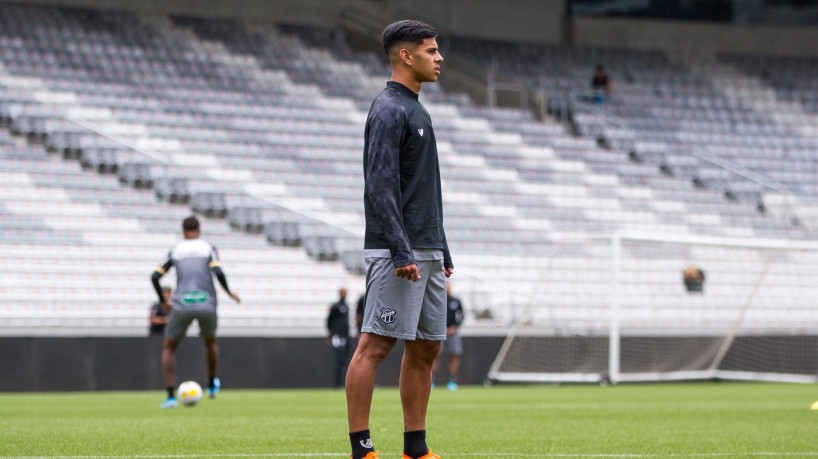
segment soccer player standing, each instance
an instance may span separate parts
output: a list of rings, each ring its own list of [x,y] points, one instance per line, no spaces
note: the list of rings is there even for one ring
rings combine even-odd
[[[240,298],[228,288],[226,277],[221,269],[216,249],[200,237],[201,233],[199,221],[194,215],[183,220],[182,226],[184,239],[173,248],[152,274],[151,280],[161,302],[165,302],[159,280],[171,267],[175,267],[177,278],[176,289],[173,294],[170,307],[171,313],[165,328],[162,356],[163,375],[168,397],[159,407],[164,408],[174,408],[178,405],[174,395],[175,383],[175,351],[193,320],[197,320],[205,344],[208,373],[207,393],[212,399],[220,389],[220,382],[217,376],[218,349],[216,339],[217,317],[217,296],[212,277],[214,273],[220,284],[232,299],[239,304]]]
[[[454,271],[443,226],[441,185],[436,142],[430,116],[417,99],[423,82],[436,82],[443,60],[436,41],[437,32],[429,25],[419,21],[405,20],[388,25],[382,33],[383,46],[391,64],[392,74],[387,86],[373,101],[366,123],[363,161],[365,184],[364,200],[366,227],[364,252],[367,262],[367,292],[361,339],[348,369],[346,391],[352,459],[374,459],[379,457],[372,444],[369,428],[369,417],[377,368],[399,339],[405,340],[400,377],[400,392],[404,421],[404,459],[440,459],[426,445],[426,415],[431,387],[432,365],[446,335],[446,280]]]

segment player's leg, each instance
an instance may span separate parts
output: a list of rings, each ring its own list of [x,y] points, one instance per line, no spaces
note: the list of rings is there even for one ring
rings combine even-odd
[[[163,342],[162,357],[161,356],[162,364],[164,385],[167,392],[167,398],[163,401],[159,408],[177,408],[177,403],[175,393],[176,378],[175,373],[175,353],[178,345],[178,341],[166,337]]]
[[[434,388],[436,384],[436,376],[438,371],[441,355],[442,357],[443,351],[442,347],[441,346],[441,350],[436,357],[433,363],[432,368],[432,377],[431,388]]]
[[[437,458],[428,447],[426,441],[426,416],[431,389],[432,367],[441,349],[441,343],[446,337],[446,300],[445,287],[446,281],[441,260],[419,262],[422,276],[426,279],[422,294],[417,328],[416,339],[412,341],[407,341],[401,368],[400,391],[404,414],[404,459]]]
[[[446,342],[447,346],[448,360],[448,368],[449,378],[447,384],[447,388],[450,390],[457,390],[458,388],[457,380],[460,363],[460,357],[463,351],[462,338],[457,332],[453,335],[448,337]]]
[[[397,339],[363,332],[346,374],[346,392],[349,428],[353,459],[361,459],[374,451],[369,430],[369,420],[372,398],[377,370],[379,366],[394,346]]]
[[[353,459],[359,459],[374,451],[369,433],[369,418],[376,373],[378,367],[391,350],[398,339],[411,339],[415,337],[418,311],[412,311],[413,287],[416,283],[395,276],[394,266],[390,258],[367,258],[367,288],[361,337],[347,370],[346,385],[350,438]]]
[[[176,351],[179,344],[184,337],[192,319],[189,315],[176,310],[172,310],[165,329],[165,338],[163,342],[162,357],[161,355],[164,384],[167,391],[167,399],[159,406],[162,408],[175,408],[177,404],[175,397],[176,376],[175,373]]]
[[[215,309],[201,314],[197,318],[201,332],[205,347],[206,360],[208,375],[208,382],[206,392],[210,398],[214,398],[220,389],[220,381],[218,377],[218,371],[219,349],[216,336],[217,322],[217,317]]]
[[[215,398],[220,388],[220,381],[217,375],[219,354],[219,350],[217,340],[215,336],[210,337],[205,337],[204,341],[206,352],[206,359],[208,374],[208,383],[207,392],[210,398]]]
[[[176,340],[166,337],[163,342],[162,357],[163,380],[164,384],[168,391],[168,397],[174,397],[173,390],[176,384],[175,369],[175,355],[178,344]]]
[[[407,341],[401,365],[400,382],[400,393],[403,410],[405,432],[425,430],[426,414],[431,390],[432,368],[435,359],[440,351],[441,341],[416,340]]]
[[[334,365],[334,379],[333,381],[334,387],[344,387],[345,368],[348,357],[346,344],[339,341],[333,343],[333,351],[335,360]]]

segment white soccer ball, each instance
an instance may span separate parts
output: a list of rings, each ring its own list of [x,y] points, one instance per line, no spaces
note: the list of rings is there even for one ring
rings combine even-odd
[[[202,399],[203,391],[200,385],[194,381],[185,381],[180,384],[177,390],[177,398],[181,404],[190,407],[195,405]]]

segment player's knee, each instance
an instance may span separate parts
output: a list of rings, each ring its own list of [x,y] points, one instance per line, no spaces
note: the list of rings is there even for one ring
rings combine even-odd
[[[387,356],[391,350],[391,346],[381,345],[367,345],[359,348],[356,352],[356,358],[363,360],[375,366],[379,365]]]
[[[169,338],[164,340],[163,345],[163,349],[164,351],[173,352],[175,351],[177,346],[178,342]]]
[[[392,338],[366,333],[364,333],[355,352],[355,357],[378,363],[386,358],[386,357],[394,346],[397,340]]]
[[[441,347],[441,341],[418,340],[407,344],[407,350],[409,353],[409,357],[425,363],[432,364],[440,353]]]

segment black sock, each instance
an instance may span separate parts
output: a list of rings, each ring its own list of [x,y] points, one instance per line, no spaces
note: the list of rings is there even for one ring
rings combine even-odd
[[[428,448],[426,442],[426,430],[417,430],[419,431],[404,432],[404,454],[414,459],[417,459],[427,454],[428,454]]]
[[[352,459],[362,459],[370,452],[374,452],[369,429],[356,432],[350,432],[349,434],[352,450]]]
[[[215,377],[209,377],[208,387],[210,388],[214,388],[214,381]]]
[[[169,386],[166,388],[169,399],[170,398],[175,398],[175,393],[174,388],[173,386]]]

